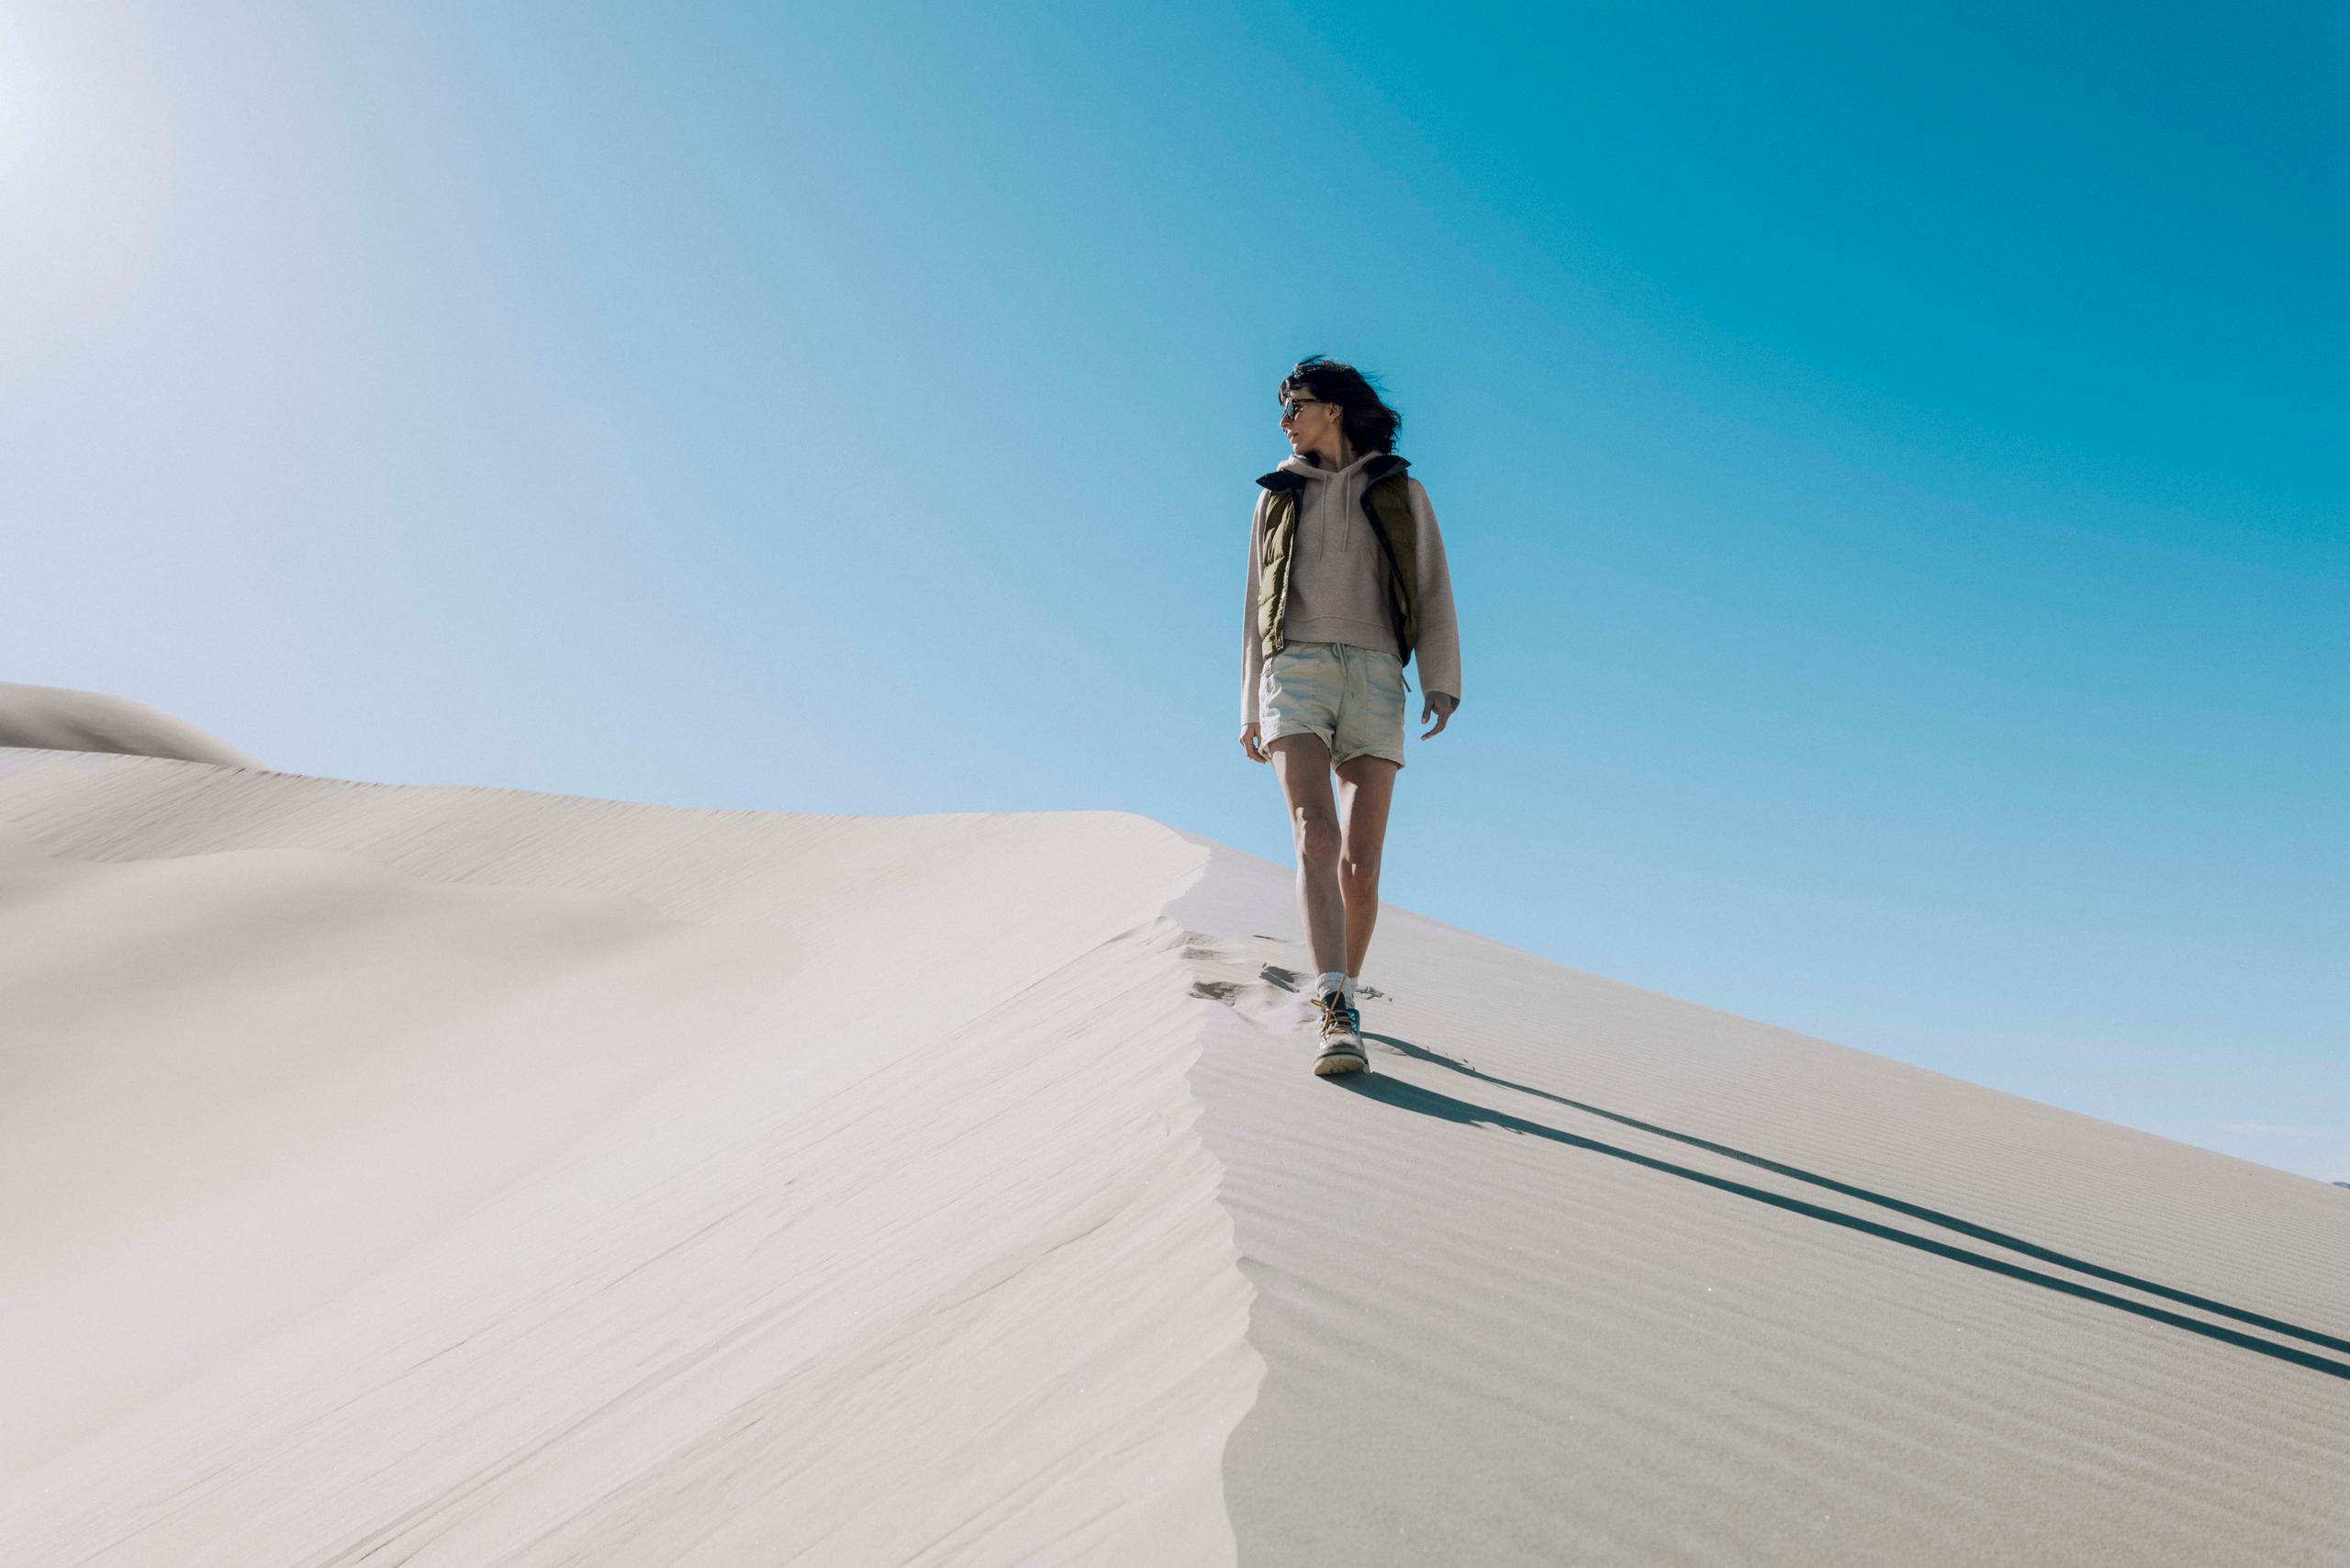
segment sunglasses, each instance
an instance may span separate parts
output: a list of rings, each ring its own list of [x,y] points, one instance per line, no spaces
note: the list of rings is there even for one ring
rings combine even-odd
[[[1283,399],[1281,403],[1281,418],[1284,422],[1294,420],[1300,410],[1305,407],[1328,404],[1328,400],[1307,398],[1304,399]]]

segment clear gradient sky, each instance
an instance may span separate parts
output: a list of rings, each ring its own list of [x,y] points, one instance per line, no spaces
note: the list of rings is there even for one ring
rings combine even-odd
[[[2337,6],[1276,6],[140,5],[40,0],[0,13],[0,678],[104,690],[161,706],[286,770],[386,782],[484,784],[688,805],[834,812],[1120,809],[1287,860],[1278,784],[1237,747],[1241,599],[1252,479],[1281,457],[1273,387],[1290,362],[1326,352],[1382,374],[1445,528],[1462,625],[1464,707],[1446,735],[1410,745],[1383,873],[1388,901],[1569,965],[2316,1177],[2350,1181],[2350,15]]]

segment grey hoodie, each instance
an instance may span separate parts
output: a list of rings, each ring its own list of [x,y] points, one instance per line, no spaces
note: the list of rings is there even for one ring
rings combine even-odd
[[[1388,569],[1385,554],[1360,506],[1364,469],[1374,453],[1337,470],[1321,469],[1298,454],[1282,460],[1278,469],[1304,476],[1283,629],[1284,642],[1340,642],[1400,656],[1385,586]],[[1417,531],[1416,644],[1415,655],[1425,691],[1460,697],[1460,650],[1450,580],[1436,517],[1422,484],[1406,475],[1406,487]],[[1244,611],[1243,723],[1259,723],[1259,681],[1263,660],[1258,629],[1259,592],[1266,515],[1271,497],[1260,491],[1252,521]]]

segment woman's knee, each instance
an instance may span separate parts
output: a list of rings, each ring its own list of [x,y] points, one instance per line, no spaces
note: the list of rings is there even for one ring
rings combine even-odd
[[[1340,857],[1341,835],[1333,813],[1310,807],[1300,807],[1292,814],[1293,838],[1302,865],[1316,868],[1337,865]]]
[[[1380,878],[1380,861],[1375,857],[1368,858],[1353,856],[1344,856],[1341,859],[1339,869],[1341,877],[1350,886],[1366,890],[1376,890]]]

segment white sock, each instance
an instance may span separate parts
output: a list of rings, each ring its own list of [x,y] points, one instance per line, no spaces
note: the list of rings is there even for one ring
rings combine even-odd
[[[1317,999],[1333,991],[1345,991],[1347,978],[1342,971],[1326,971],[1318,976],[1314,993]]]
[[[1349,975],[1346,978],[1344,985],[1345,1002],[1350,1007],[1357,1005],[1357,995],[1359,985],[1359,977]]]

